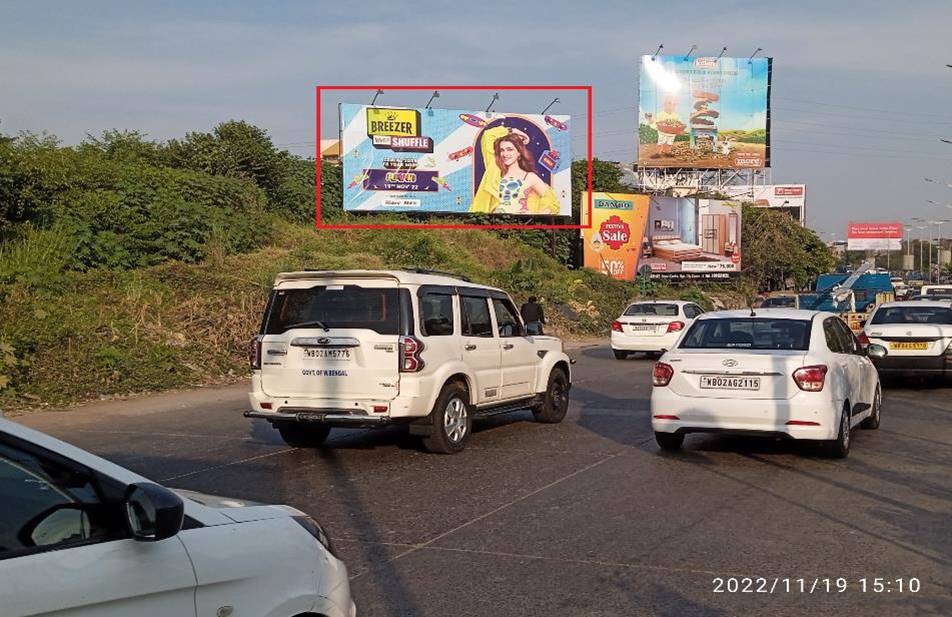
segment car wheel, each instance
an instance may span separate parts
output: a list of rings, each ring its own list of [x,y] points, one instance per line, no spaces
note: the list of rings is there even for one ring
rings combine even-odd
[[[684,440],[684,433],[673,433],[659,432],[655,431],[655,438],[657,443],[661,449],[669,451],[675,451],[680,449]]]
[[[851,438],[850,433],[850,416],[848,406],[844,406],[841,416],[837,438],[827,442],[826,446],[827,454],[833,458],[846,458],[849,454]]]
[[[568,378],[564,370],[560,368],[554,368],[550,374],[543,402],[532,410],[535,420],[544,423],[560,423],[567,412],[569,401],[569,385]]]
[[[629,353],[629,352],[626,351],[616,350],[613,349],[613,351],[615,359],[620,360],[624,360],[628,357]]]
[[[863,420],[860,425],[862,429],[879,429],[882,400],[880,387],[877,386],[875,393],[870,416]]]
[[[331,427],[323,424],[312,423],[284,422],[278,422],[273,425],[279,432],[284,442],[291,446],[298,447],[317,447],[324,443],[330,433]]]
[[[451,454],[459,452],[463,450],[472,430],[472,415],[470,411],[469,396],[467,389],[458,383],[450,383],[445,386],[438,397],[431,414],[432,420],[432,430],[423,440],[424,445],[427,450],[434,453]]]

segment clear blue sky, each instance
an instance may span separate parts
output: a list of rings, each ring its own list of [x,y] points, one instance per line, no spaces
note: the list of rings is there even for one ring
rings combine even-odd
[[[682,53],[696,43],[700,54],[716,55],[725,44],[729,55],[748,56],[757,46],[774,59],[772,174],[774,182],[805,182],[808,187],[808,224],[843,238],[848,219],[952,218],[952,211],[925,202],[952,203],[952,145],[938,141],[952,134],[952,46],[952,2],[819,1],[619,2],[407,2],[313,0],[305,2],[5,2],[0,27],[0,132],[47,130],[70,144],[108,128],[141,129],[156,140],[170,138],[235,117],[266,127],[276,142],[301,155],[314,152],[314,84],[396,83],[419,84],[591,84],[595,91],[595,154],[605,159],[633,160],[638,58],[663,42],[667,53]],[[497,110],[536,111],[547,103],[546,93],[502,94]],[[436,104],[450,108],[486,107],[486,94],[447,93]],[[397,105],[425,104],[427,93],[387,94],[379,101]],[[578,116],[585,111],[579,96],[564,96],[554,112]],[[328,113],[322,127],[323,136],[337,136],[336,117]],[[362,103],[367,93],[352,93],[346,98]]]

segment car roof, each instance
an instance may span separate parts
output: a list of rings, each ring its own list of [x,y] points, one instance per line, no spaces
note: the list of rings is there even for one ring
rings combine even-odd
[[[350,278],[365,279],[375,279],[384,278],[396,280],[400,285],[434,285],[475,287],[503,292],[503,290],[469,281],[448,273],[402,270],[340,270],[336,271],[307,270],[303,271],[281,272],[275,276],[275,286],[283,282],[292,281],[325,279],[329,278],[342,279]]]
[[[755,318],[791,319],[806,320],[810,320],[817,316],[836,316],[832,313],[801,309],[779,308],[759,308],[753,310],[753,316],[751,309],[716,311],[702,314],[698,319],[702,319]]]
[[[935,300],[917,299],[912,300],[888,302],[880,304],[878,308],[907,307],[928,307],[930,306],[948,308],[952,305],[952,299],[939,299]]]
[[[631,302],[626,306],[640,305],[663,304],[674,304],[683,306],[689,304],[697,304],[693,301],[675,300],[655,299],[653,300],[640,300]]]

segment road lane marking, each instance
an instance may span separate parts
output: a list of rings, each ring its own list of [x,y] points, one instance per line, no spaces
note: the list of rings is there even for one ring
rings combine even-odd
[[[286,453],[293,452],[300,448],[288,448],[282,450],[254,456],[222,464],[209,467],[159,480],[162,483],[189,477],[203,473],[258,460]]]

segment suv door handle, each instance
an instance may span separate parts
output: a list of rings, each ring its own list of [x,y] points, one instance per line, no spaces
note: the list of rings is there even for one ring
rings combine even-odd
[[[513,348],[514,348],[514,344],[508,343],[507,343],[503,345],[503,349],[505,350],[509,350]]]
[[[478,347],[474,344],[468,344],[464,346],[464,349],[468,351],[474,350]]]

